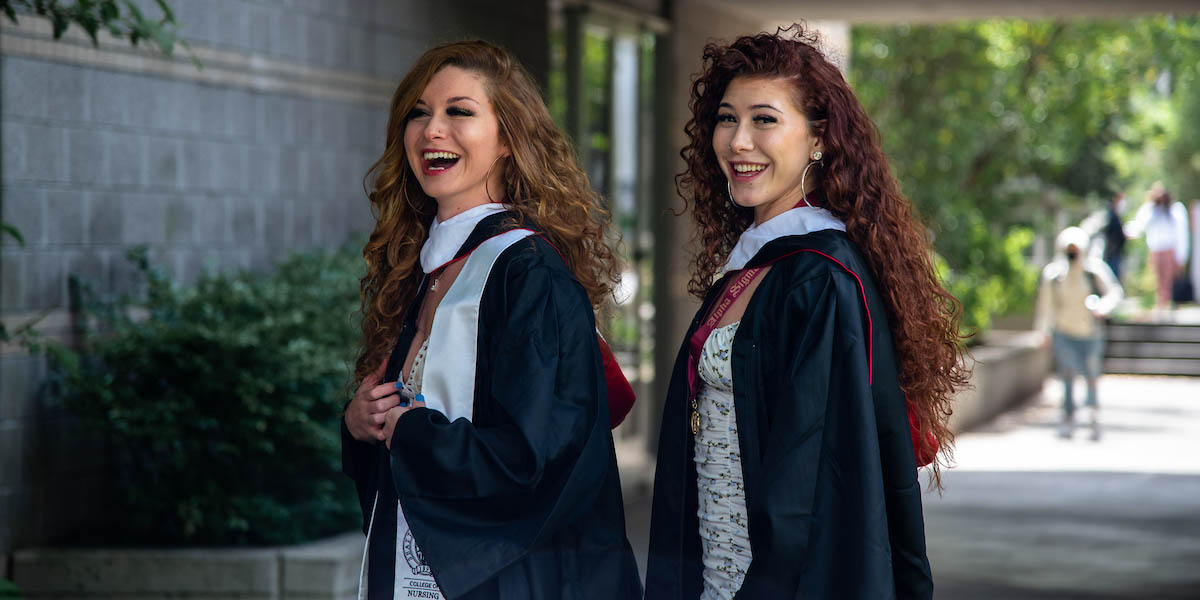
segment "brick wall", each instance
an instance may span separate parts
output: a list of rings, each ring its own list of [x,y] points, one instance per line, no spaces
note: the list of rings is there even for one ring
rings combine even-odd
[[[240,267],[263,269],[292,251],[338,245],[371,223],[361,185],[363,175],[382,149],[387,102],[396,83],[417,55],[432,43],[477,35],[508,45],[541,78],[548,72],[546,3],[453,3],[381,0],[177,0],[174,4],[183,35],[206,63],[203,71],[183,62],[174,65],[116,43],[92,51],[89,44],[68,39],[54,43],[38,32],[36,19],[24,19],[20,31],[5,25],[0,66],[0,203],[4,221],[17,226],[26,239],[23,248],[7,237],[0,244],[0,315],[10,327],[47,309],[46,329],[66,329],[67,275],[87,276],[103,293],[130,289],[133,274],[122,256],[132,244],[149,244],[152,258],[185,283],[206,270]],[[46,368],[44,361],[9,346],[0,351],[0,557],[17,547],[52,542],[102,516],[98,504],[105,494],[103,457],[72,424],[68,415],[37,392]]]

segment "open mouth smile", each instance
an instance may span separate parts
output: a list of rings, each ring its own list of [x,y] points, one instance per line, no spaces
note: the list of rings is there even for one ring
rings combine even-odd
[[[747,181],[755,178],[764,172],[768,165],[763,163],[739,162],[731,162],[730,165],[733,177],[737,181]]]
[[[449,170],[455,166],[461,157],[457,154],[452,152],[429,149],[421,151],[421,161],[422,169],[425,175],[430,176],[439,175]]]

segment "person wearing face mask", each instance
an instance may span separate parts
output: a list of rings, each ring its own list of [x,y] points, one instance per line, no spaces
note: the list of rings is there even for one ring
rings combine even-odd
[[[1076,406],[1073,393],[1075,377],[1083,375],[1087,388],[1084,403],[1089,412],[1087,420],[1091,431],[1090,438],[1097,441],[1100,437],[1099,408],[1097,393],[1097,382],[1101,372],[1104,350],[1104,319],[1112,313],[1123,297],[1123,290],[1105,261],[1086,255],[1090,240],[1087,233],[1079,227],[1069,227],[1059,234],[1056,245],[1062,255],[1045,267],[1042,274],[1034,327],[1050,337],[1057,372],[1063,382],[1062,418],[1058,433],[1067,440],[1074,434]]]
[[[818,50],[816,36],[798,26],[704,47],[702,72],[693,84],[684,171],[677,180],[697,226],[700,251],[694,258],[690,291],[703,301],[678,354],[663,412],[655,478],[645,597],[651,599],[931,598],[934,585],[926,553],[918,466],[933,464],[933,480],[940,483],[936,454],[949,451],[953,436],[947,426],[953,392],[966,384],[960,305],[938,282],[925,230],[890,172],[875,129],[837,67]]]
[[[363,252],[368,270],[361,282],[363,339],[355,368],[356,390],[345,409],[342,436],[343,470],[354,480],[362,507],[365,544],[359,597],[380,600],[408,598],[546,600],[566,598],[629,599],[641,595],[637,566],[625,532],[623,503],[610,427],[630,409],[609,402],[615,388],[629,388],[622,376],[605,371],[605,346],[597,337],[593,310],[608,299],[619,270],[606,238],[610,218],[576,164],[567,138],[555,127],[532,78],[507,51],[481,40],[437,46],[422,55],[399,85],[392,100],[384,153],[369,172],[366,186],[377,223]]]

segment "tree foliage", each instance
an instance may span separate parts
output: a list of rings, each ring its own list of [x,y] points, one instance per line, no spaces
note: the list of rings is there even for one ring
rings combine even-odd
[[[127,40],[135,46],[142,42],[151,42],[164,54],[170,56],[176,45],[186,45],[177,37],[177,25],[174,14],[167,0],[153,0],[162,13],[159,19],[148,18],[134,0],[77,0],[68,4],[57,0],[0,0],[0,8],[14,24],[18,23],[18,15],[22,13],[38,15],[49,19],[53,27],[53,37],[58,40],[73,24],[87,32],[94,45],[98,45],[98,33],[102,30],[108,31],[114,38]]]
[[[990,316],[1029,306],[1036,280],[1024,258],[1034,233],[1049,233],[1060,210],[1078,218],[1088,200],[1140,182],[1149,175],[1125,157],[1131,148],[1143,146],[1154,131],[1138,112],[1139,101],[1152,96],[1174,107],[1181,97],[1163,89],[1165,80],[1193,81],[1200,56],[1200,18],[1156,16],[1127,20],[1020,21],[1000,20],[933,25],[855,26],[850,78],[860,99],[880,129],[883,144],[904,191],[931,226],[949,285],[965,296],[970,324],[986,327]],[[1179,143],[1195,152],[1195,140]]]

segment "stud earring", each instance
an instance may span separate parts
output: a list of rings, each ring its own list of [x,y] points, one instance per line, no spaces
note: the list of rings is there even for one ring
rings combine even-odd
[[[814,161],[820,161],[823,155],[822,152],[818,150],[819,151],[814,151],[812,155],[812,160]]]

